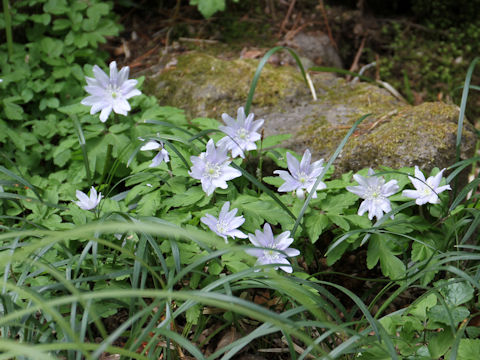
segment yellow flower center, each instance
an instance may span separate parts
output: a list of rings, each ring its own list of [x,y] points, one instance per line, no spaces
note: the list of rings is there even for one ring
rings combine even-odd
[[[218,178],[220,175],[220,166],[207,162],[205,166],[205,175],[210,178]]]
[[[278,260],[280,258],[280,254],[279,252],[272,249],[273,250],[265,250],[264,252],[265,256],[272,260]]]
[[[237,135],[240,139],[244,140],[248,138],[248,131],[247,133],[246,129],[242,128],[237,131]]]
[[[224,234],[227,230],[227,224],[223,221],[220,222],[220,221],[216,224],[216,228],[218,232]]]

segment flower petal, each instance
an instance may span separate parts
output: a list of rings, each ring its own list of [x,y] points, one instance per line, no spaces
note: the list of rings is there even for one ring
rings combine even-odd
[[[110,84],[109,79],[109,78],[107,75],[99,66],[95,65],[94,65],[92,70],[96,80],[97,80],[102,87],[106,89],[109,85]]]
[[[158,149],[162,147],[162,145],[158,143],[158,142],[154,140],[150,140],[140,148],[141,151],[145,151]]]
[[[113,61],[109,64],[110,72],[110,83],[116,87],[118,86],[117,79],[118,81],[118,75],[117,66],[115,61]]]
[[[310,167],[311,158],[311,154],[309,150],[310,149],[306,149],[301,160],[299,168],[301,172],[308,172],[308,168]]]
[[[287,157],[287,161],[288,169],[292,175],[294,177],[295,177],[299,174],[300,170],[300,165],[298,161],[291,153],[287,152],[286,157]]]
[[[414,173],[416,178],[422,181],[423,182],[425,182],[425,177],[423,173],[418,167],[419,166],[415,166],[415,171]]]
[[[101,112],[100,117],[101,122],[106,122],[112,110],[112,106],[108,106],[104,108],[103,108]]]

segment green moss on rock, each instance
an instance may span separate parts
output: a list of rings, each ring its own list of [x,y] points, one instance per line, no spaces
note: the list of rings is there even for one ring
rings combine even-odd
[[[221,113],[225,112],[235,114],[238,107],[245,104],[252,79],[258,65],[258,60],[241,59],[229,61],[216,58],[206,54],[193,52],[178,56],[176,67],[164,70],[161,74],[146,81],[145,92],[156,96],[161,104],[175,106],[184,109],[192,117],[208,116],[218,118]],[[275,107],[280,102],[305,94],[308,90],[299,71],[289,66],[275,68],[267,64],[262,71],[253,100],[253,107]]]
[[[347,143],[336,163],[336,174],[351,170],[355,171],[367,167],[387,166],[394,168],[418,165],[428,171],[436,166],[442,168],[453,164],[455,160],[455,144],[457,125],[458,111],[457,106],[436,102],[413,106],[406,105],[384,113],[376,112],[360,125]],[[309,125],[302,135],[310,134],[314,151],[327,156],[333,152],[346,134],[349,128],[356,119],[352,118],[347,126],[334,126],[323,119],[314,124]],[[475,137],[470,125],[466,124],[463,134],[461,151],[462,159],[472,155],[475,142]],[[323,136],[314,136],[315,133]],[[316,127],[317,131],[311,132]]]
[[[312,76],[319,100],[313,101],[299,71],[292,67],[273,67],[268,65],[263,69],[254,98],[252,109],[257,118],[265,118],[265,135],[288,133],[294,134],[284,146],[301,153],[308,147],[316,158],[327,158],[332,154],[355,121],[366,114],[372,114],[363,121],[349,140],[336,162],[336,174],[368,167],[388,166],[394,168],[417,165],[427,171],[434,167],[447,167],[455,162],[455,143],[458,113],[456,106],[438,102],[411,106],[393,96],[387,91],[372,84],[348,82],[331,74],[317,74]],[[238,107],[245,104],[251,81],[258,65],[257,60],[222,60],[206,54],[193,52],[178,56],[176,66],[146,81],[146,92],[157,96],[161,104],[183,108],[190,117],[219,117],[224,112],[234,115]],[[466,123],[462,141],[462,159],[473,155],[475,140],[474,130]]]
[[[406,105],[385,90],[370,84],[363,83],[351,84],[339,78],[335,85],[328,89],[319,99],[317,105],[309,112],[297,134],[303,143],[309,144],[320,157],[327,157],[332,154],[355,121],[367,114],[372,114],[365,119],[352,139],[358,137],[361,131],[370,127],[380,118],[394,109]]]

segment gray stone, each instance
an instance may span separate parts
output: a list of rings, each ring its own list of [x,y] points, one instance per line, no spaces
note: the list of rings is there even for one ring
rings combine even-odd
[[[383,88],[367,83],[353,83],[326,73],[312,75],[317,92],[318,100],[314,101],[298,70],[288,66],[277,68],[267,65],[262,72],[251,109],[256,119],[265,118],[265,135],[285,133],[294,134],[285,146],[301,153],[307,148],[311,149],[314,158],[327,158],[332,154],[355,121],[364,115],[371,114],[357,129],[335,163],[337,173],[369,167],[377,168],[381,165],[397,168],[416,165],[427,171],[436,166],[442,168],[453,164],[455,160],[455,141],[458,113],[457,106],[438,102],[411,106],[396,98]],[[157,96],[161,104],[184,108],[191,117],[209,116],[219,119],[224,111],[234,116],[238,107],[244,105],[258,60],[220,60],[204,54],[191,53],[179,56],[176,68],[165,71],[147,82],[147,91]],[[473,155],[476,138],[472,127],[467,122],[463,132],[461,155],[464,159]]]
[[[343,68],[342,61],[337,51],[331,42],[327,34],[319,32],[315,33],[308,33],[300,32],[290,40],[286,40],[283,44],[294,49],[302,56],[311,60],[314,65],[332,67]]]
[[[219,118],[224,111],[234,116],[238,107],[244,105],[249,91],[251,82],[259,61],[249,59],[227,60],[221,60],[209,55],[194,52],[178,56],[175,67],[165,69],[159,75],[146,77],[144,91],[157,97],[162,105],[175,106],[185,110],[190,117],[210,117]],[[308,95],[308,89],[303,81],[300,72],[289,66],[277,67],[267,64],[264,68],[260,77],[253,102],[254,108],[274,108],[280,103],[294,103]]]

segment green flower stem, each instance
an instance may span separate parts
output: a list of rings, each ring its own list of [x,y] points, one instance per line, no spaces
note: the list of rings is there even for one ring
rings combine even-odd
[[[107,149],[105,161],[101,179],[100,181],[100,185],[103,185],[109,171],[111,170],[112,156],[113,145],[112,144],[108,144]],[[114,113],[113,121],[113,125],[117,124],[118,122],[118,117],[116,113]],[[105,122],[105,133],[107,134],[109,133],[109,129]]]
[[[83,131],[82,130],[80,122],[78,121],[78,117],[74,114],[72,114],[71,117],[72,120],[77,133],[77,137],[78,137],[83,156],[84,166],[85,167],[88,184],[92,184],[92,178],[89,165],[88,154],[86,146],[86,143]]]
[[[112,144],[108,144],[107,149],[105,161],[103,170],[101,178],[99,184],[102,185],[104,184],[104,181],[109,170],[110,165],[112,157],[112,152],[113,146]]]
[[[5,20],[5,29],[7,44],[8,56],[10,61],[12,60],[13,56],[13,46],[12,27],[10,9],[10,5],[8,1],[9,0],[2,0],[3,4],[3,9]]]
[[[257,168],[256,175],[259,182],[262,182],[262,178],[263,178],[262,174],[263,162],[263,145],[264,135],[264,131],[263,128],[261,132],[260,147],[258,151],[259,157],[258,167]],[[260,190],[258,187],[258,195],[260,195]]]
[[[168,171],[170,177],[173,177],[173,170],[171,164],[171,162],[167,162],[166,165],[167,163],[167,168],[169,169],[169,173]]]

